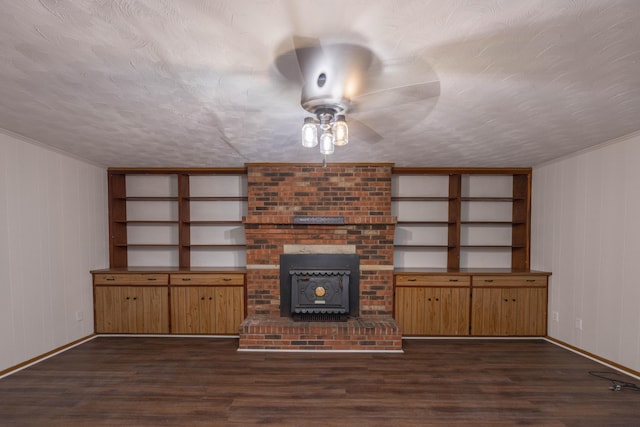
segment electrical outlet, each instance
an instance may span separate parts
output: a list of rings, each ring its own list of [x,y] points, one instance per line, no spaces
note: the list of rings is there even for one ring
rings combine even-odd
[[[552,311],[552,320],[556,322],[559,322],[559,312],[557,311]]]
[[[575,321],[575,328],[581,330],[583,329],[582,319],[580,318],[576,318]]]
[[[76,311],[75,313],[75,317],[77,321],[82,321],[84,317],[84,315],[83,311]]]

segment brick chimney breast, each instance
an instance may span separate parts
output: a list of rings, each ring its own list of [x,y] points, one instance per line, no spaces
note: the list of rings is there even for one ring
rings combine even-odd
[[[322,253],[357,253],[360,258],[360,320],[381,319],[393,323],[393,243],[396,219],[391,213],[392,164],[330,164],[325,168],[318,164],[277,164],[247,163],[248,211],[244,220],[246,243],[247,277],[247,313],[253,325],[256,317],[274,319],[280,317],[279,272],[280,255],[292,250],[327,251]],[[310,221],[299,221],[307,216]]]

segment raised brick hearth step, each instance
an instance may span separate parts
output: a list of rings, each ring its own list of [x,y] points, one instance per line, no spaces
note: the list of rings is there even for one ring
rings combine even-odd
[[[288,317],[268,317],[250,316],[243,321],[240,328],[239,350],[320,350],[347,351],[402,351],[402,340],[401,333],[397,324],[392,318],[353,318],[343,322],[310,322],[296,321]]]

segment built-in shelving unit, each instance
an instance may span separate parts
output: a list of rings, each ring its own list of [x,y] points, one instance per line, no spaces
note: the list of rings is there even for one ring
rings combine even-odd
[[[446,265],[447,253],[449,245],[449,208],[450,200],[448,175],[403,174],[394,176],[393,181],[392,212],[397,218],[395,241],[394,247],[395,251],[394,257],[396,261],[403,265],[421,265],[425,267],[435,267],[441,265]]]
[[[113,169],[109,169],[110,206],[110,268],[155,266],[162,267],[241,267],[245,265],[244,231],[241,217],[246,214],[247,197],[245,168],[212,168],[208,169]]]
[[[191,234],[190,250],[191,256],[191,266],[214,266],[211,260],[216,260],[216,265],[245,266],[245,243],[242,217],[246,215],[247,205],[247,187],[245,174],[204,175],[191,176],[190,183],[190,195],[189,199],[190,213],[189,223]]]
[[[524,168],[393,168],[391,212],[397,218],[394,245],[394,316],[407,335],[543,336],[546,332],[546,304],[549,273],[529,270],[531,194],[531,169]],[[110,269],[94,271],[94,299],[96,306],[96,331],[103,333],[235,333],[246,312],[245,239],[242,219],[247,213],[247,173],[245,168],[157,169],[129,169],[113,168],[108,171],[109,193]]]
[[[530,194],[531,170],[527,168],[508,169],[498,168],[394,168],[392,205],[393,213],[398,219],[395,238],[395,265],[400,268],[439,268],[451,270],[481,268],[508,268],[525,271],[529,266]]]

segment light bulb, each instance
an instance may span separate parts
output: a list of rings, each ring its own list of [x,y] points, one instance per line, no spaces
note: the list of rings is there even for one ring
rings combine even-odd
[[[321,134],[320,141],[320,150],[321,154],[326,155],[334,153],[334,139],[333,135],[329,130]]]
[[[338,115],[333,125],[334,139],[334,144],[337,146],[345,146],[348,142],[348,128],[345,117],[344,115]]]
[[[313,118],[307,117],[304,124],[302,128],[302,143],[303,147],[311,148],[316,146],[318,143],[317,131],[317,127],[314,122]]]

